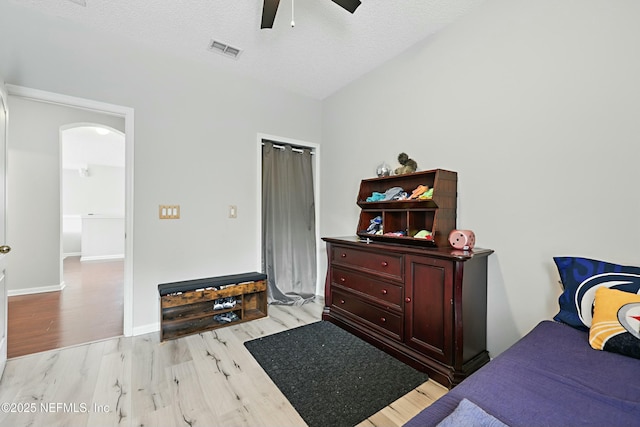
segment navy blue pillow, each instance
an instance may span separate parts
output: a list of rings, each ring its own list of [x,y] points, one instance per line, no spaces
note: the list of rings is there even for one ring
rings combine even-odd
[[[601,261],[584,258],[572,257],[553,257],[558,269],[564,290],[559,299],[560,312],[553,319],[568,324],[578,329],[588,331],[591,325],[593,314],[593,306],[596,288],[603,287],[640,294],[640,267],[623,266]]]

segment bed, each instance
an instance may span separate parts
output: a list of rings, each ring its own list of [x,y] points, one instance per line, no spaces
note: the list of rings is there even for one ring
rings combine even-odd
[[[570,298],[565,295],[560,298],[560,313],[552,320],[543,320],[514,345],[467,378],[449,392],[406,423],[405,427],[420,427],[441,425],[460,426],[572,426],[640,426],[640,315],[640,288],[613,290],[623,282],[639,284],[639,270],[633,273],[617,272],[607,281],[600,280],[609,273],[597,271],[586,279],[576,276],[579,285],[570,290]],[[591,299],[587,315],[579,313],[582,302],[576,295],[584,294],[584,283],[597,275],[599,282],[586,296]],[[609,334],[604,343],[597,341],[604,324],[608,334],[613,322],[614,313],[624,326],[614,334]],[[620,313],[627,314],[632,323],[625,326]],[[565,292],[571,277],[564,276]],[[561,276],[569,270],[560,269]]]
[[[640,360],[614,353],[594,350],[589,346],[587,333],[555,321],[543,321],[522,339],[469,377],[407,423],[405,427],[434,426],[454,411],[462,399],[466,398],[490,415],[510,426],[627,426],[640,425]]]

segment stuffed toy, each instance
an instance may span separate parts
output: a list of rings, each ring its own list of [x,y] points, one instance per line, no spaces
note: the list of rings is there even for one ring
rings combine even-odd
[[[406,153],[400,153],[398,157],[398,161],[402,166],[395,169],[395,175],[406,174],[416,172],[417,168],[417,164],[415,160],[409,158]]]

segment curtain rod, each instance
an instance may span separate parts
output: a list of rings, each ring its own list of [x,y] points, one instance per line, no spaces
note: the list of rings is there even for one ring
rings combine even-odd
[[[272,143],[272,146],[275,148],[282,150],[284,150],[286,147],[282,145],[279,145],[275,143],[272,141],[266,141]],[[293,152],[302,153],[305,151],[301,148],[299,148],[292,146],[291,146]],[[312,148],[308,148],[310,152],[311,156],[315,154]],[[264,145],[264,140],[262,143],[263,147]]]

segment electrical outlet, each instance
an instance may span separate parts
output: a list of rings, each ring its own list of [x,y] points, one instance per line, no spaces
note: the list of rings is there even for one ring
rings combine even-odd
[[[180,205],[159,205],[159,219],[180,219]]]
[[[237,218],[237,206],[235,205],[230,205],[229,208],[229,218],[233,218],[233,219]]]

